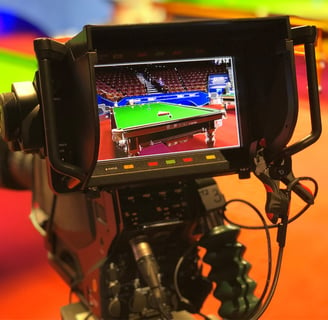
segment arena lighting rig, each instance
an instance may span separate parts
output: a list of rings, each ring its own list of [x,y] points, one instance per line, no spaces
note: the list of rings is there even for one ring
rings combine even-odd
[[[265,311],[272,298],[278,279],[288,223],[295,219],[313,204],[317,191],[317,184],[311,177],[295,178],[292,171],[291,157],[314,143],[321,135],[321,126],[314,46],[317,28],[310,26],[291,28],[288,17],[269,18],[198,21],[157,24],[109,26],[87,26],[77,35],[63,44],[47,38],[36,39],[34,43],[38,66],[34,81],[13,83],[11,92],[0,95],[1,135],[9,149],[3,152],[1,181],[3,186],[20,187],[22,173],[31,173],[30,185],[33,193],[32,222],[44,237],[51,264],[79,298],[79,302],[71,303],[61,309],[62,319],[193,319],[192,314],[200,314],[206,319],[217,319],[201,313],[202,306],[215,284],[214,296],[222,302],[217,314],[225,319],[258,319]],[[260,298],[254,295],[255,281],[248,276],[250,265],[243,257],[245,247],[237,241],[241,227],[229,221],[224,211],[233,200],[226,201],[212,177],[233,174],[245,179],[252,173],[262,181],[267,191],[266,214],[272,223],[269,227],[258,210],[269,241],[269,228],[277,228],[279,252],[274,278],[270,282],[271,264],[267,283]],[[294,56],[294,45],[303,45],[305,53],[312,131],[308,136],[289,145],[297,121],[298,108]],[[288,218],[289,204],[292,191],[304,200],[306,206],[299,215]],[[202,273],[202,260],[212,267],[207,278]],[[311,180],[314,185],[313,193],[302,185],[302,180]],[[206,255],[200,258],[199,247],[206,248]]]

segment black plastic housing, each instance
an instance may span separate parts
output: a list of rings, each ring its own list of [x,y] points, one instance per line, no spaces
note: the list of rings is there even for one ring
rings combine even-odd
[[[297,44],[302,43],[303,34],[306,42],[315,43],[315,29],[292,32],[288,17],[271,17],[267,18],[180,22],[161,24],[106,26],[85,26],[80,33],[64,44],[48,39],[37,39],[34,44],[39,67],[37,80],[42,108],[45,134],[46,154],[48,156],[52,188],[58,192],[64,192],[96,186],[118,185],[144,181],[187,176],[220,175],[235,173],[246,176],[252,167],[251,144],[265,139],[268,154],[272,159],[284,152],[296,125],[298,110],[298,100],[296,86],[293,34],[297,39]],[[99,126],[95,71],[95,65],[115,63],[133,63],[155,59],[161,51],[161,59],[194,59],[218,56],[233,56],[236,72],[236,98],[238,102],[238,115],[240,147],[215,150],[215,159],[209,162],[201,160],[204,152],[200,151],[195,154],[192,163],[182,163],[183,154],[175,154],[177,161],[175,166],[150,168],[144,164],[150,160],[146,157],[120,158],[110,162],[97,161],[99,146]],[[318,114],[318,98],[314,97],[313,114]],[[157,155],[151,158],[160,163],[168,155]],[[122,165],[133,163],[134,170],[122,170]],[[310,85],[315,94],[317,90],[316,81]],[[316,66],[312,56],[307,63]],[[305,147],[301,141],[296,152]],[[312,79],[316,77],[315,66],[312,70]]]

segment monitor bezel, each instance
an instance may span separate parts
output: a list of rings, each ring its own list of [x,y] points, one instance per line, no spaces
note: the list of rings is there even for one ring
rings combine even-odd
[[[293,46],[291,36],[291,30],[288,17],[270,17],[268,18],[192,21],[134,25],[98,26],[91,25],[85,26],[81,32],[63,45],[59,45],[51,40],[37,42],[36,51],[39,64],[39,78],[45,126],[48,131],[44,134],[52,187],[59,192],[67,192],[73,189],[87,189],[94,186],[111,186],[157,179],[189,177],[204,175],[219,175],[235,173],[242,175],[252,170],[252,146],[256,141],[265,140],[271,157],[281,152],[291,138],[297,119],[297,96]],[[229,149],[219,150],[215,161],[208,163],[200,162],[172,168],[151,170],[146,173],[139,171],[114,174],[98,174],[102,164],[98,163],[99,139],[99,123],[94,66],[106,63],[133,63],[141,61],[158,59],[159,51],[162,59],[198,59],[206,57],[225,56],[233,57],[236,73],[236,95],[238,102],[241,147]],[[62,129],[58,131],[55,123],[61,123]],[[64,145],[62,152],[55,150]]]

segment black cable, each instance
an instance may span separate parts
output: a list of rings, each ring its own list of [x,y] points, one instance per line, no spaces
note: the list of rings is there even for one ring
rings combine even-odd
[[[288,217],[286,216],[281,218],[281,222],[279,224],[277,239],[279,245],[279,249],[278,254],[276,265],[273,281],[268,295],[263,305],[255,314],[251,319],[252,320],[256,320],[260,318],[266,310],[271,302],[276,290],[280,274],[282,263],[285,244],[286,240],[288,221]]]
[[[256,210],[264,226],[264,229],[266,233],[268,253],[268,267],[266,281],[256,309],[259,307],[267,293],[271,281],[272,267],[272,252],[271,239],[268,226],[263,216],[258,209]],[[189,300],[183,296],[179,288],[178,281],[178,273],[181,266],[184,260],[197,245],[197,243],[189,247],[186,251],[179,259],[176,265],[174,273],[174,277],[173,282],[175,290],[181,302],[186,304],[193,308],[193,306]],[[203,314],[199,312],[194,312],[201,316],[206,320],[210,320],[210,318]]]
[[[279,247],[278,255],[273,280],[269,292],[262,307],[256,312],[254,316],[252,316],[251,320],[256,320],[260,318],[266,310],[271,302],[277,287],[278,281],[279,280],[282,263],[283,255],[286,239],[287,231],[287,227],[289,222],[287,213],[285,216],[281,217],[281,221],[278,225],[277,240]],[[292,188],[298,181],[296,181],[288,186],[287,189],[288,195],[288,199],[290,199],[290,195]]]
[[[78,284],[82,281],[82,278],[76,278],[75,280],[70,283],[69,300],[69,304],[73,303],[72,302],[73,294],[76,293],[74,294],[78,295],[78,293],[76,289]]]
[[[173,318],[171,314],[166,314],[168,313],[164,310],[163,309],[162,307],[158,307],[158,310],[161,316],[161,320],[173,320]]]
[[[194,309],[194,307],[190,301],[190,300],[184,297],[181,292],[179,287],[178,280],[178,276],[179,270],[186,257],[193,251],[196,246],[197,248],[198,243],[197,242],[188,247],[187,249],[184,253],[179,259],[176,265],[173,276],[173,283],[175,291],[178,296],[179,300],[183,303]],[[193,312],[204,318],[204,320],[212,320],[204,314],[200,312]]]
[[[204,320],[211,320],[209,317],[204,314],[200,312],[195,313],[204,318]]]
[[[280,247],[279,250],[277,260],[274,277],[273,280],[269,293],[263,305],[251,319],[252,320],[256,320],[260,318],[266,310],[271,302],[275,292],[278,282],[280,274],[282,262],[283,257],[284,247]]]
[[[268,262],[268,266],[266,280],[262,293],[259,299],[259,301],[255,310],[259,307],[262,302],[267,294],[271,280],[272,268],[272,251],[271,238],[270,234],[269,229],[270,226],[267,224],[265,219],[260,211],[251,203],[245,200],[241,199],[233,199],[231,200],[226,202],[226,205],[233,202],[241,202],[251,207],[258,216],[262,222],[263,226],[255,227],[250,227],[237,224],[233,222],[228,219],[227,218],[223,212],[224,218],[225,220],[231,224],[235,225],[238,227],[246,229],[253,229],[255,228],[259,230],[265,230],[267,246]]]
[[[259,299],[258,305],[255,310],[255,314],[249,319],[253,320],[257,320],[265,312],[271,301],[275,292],[279,278],[281,268],[283,253],[283,248],[285,247],[280,247],[277,260],[274,277],[269,291],[269,288],[271,280],[272,268],[272,252],[271,239],[269,231],[269,227],[266,222],[262,214],[254,205],[247,201],[240,199],[234,199],[227,202],[227,204],[234,202],[241,202],[250,206],[257,214],[260,218],[264,226],[252,227],[246,226],[245,225],[245,229],[257,229],[259,230],[264,229],[266,233],[267,242],[268,250],[268,268],[265,286]],[[235,225],[243,228],[244,226],[236,224]],[[228,222],[233,224],[233,222],[227,220]],[[273,226],[278,228],[278,224]],[[260,307],[263,302],[265,298],[264,304]]]
[[[293,186],[300,182],[300,181],[307,180],[311,181],[314,185],[313,197],[314,199],[317,197],[318,191],[318,184],[315,179],[314,179],[310,177],[301,177],[293,180],[287,187],[288,191],[292,190]],[[249,226],[240,224],[233,221],[228,218],[224,211],[223,216],[224,220],[228,222],[229,223],[241,228],[251,230],[260,230],[264,229],[264,226]],[[237,199],[232,199],[226,202],[226,206],[231,203],[236,202],[240,202],[250,206],[258,215],[261,211],[257,208],[251,203],[246,200],[235,198]],[[307,211],[312,204],[306,204],[297,214],[288,220],[288,224],[293,222],[296,220]],[[270,229],[277,228],[278,228],[279,224],[273,224],[266,227]]]
[[[89,312],[84,319],[84,320],[88,320],[89,319],[93,316],[92,312]]]
[[[267,225],[260,210],[254,205],[248,201],[243,199],[235,198],[237,199],[233,199],[229,200],[226,202],[226,206],[234,202],[240,202],[245,204],[252,208],[256,213],[260,218],[265,224],[264,224],[260,226],[249,226],[237,223],[231,220],[226,216],[225,212],[222,213],[224,220],[231,224],[236,226],[242,229],[257,230],[262,230],[266,228],[271,229],[271,228],[275,228],[278,226],[276,225]],[[262,219],[263,217],[263,221]]]
[[[271,228],[278,228],[277,240],[279,244],[279,248],[275,271],[272,283],[268,294],[266,298],[264,303],[261,308],[257,310],[253,316],[251,316],[251,320],[256,320],[260,318],[266,310],[271,302],[277,287],[281,269],[286,236],[287,232],[287,228],[288,224],[294,221],[300,217],[313,203],[307,203],[293,218],[283,217],[280,223],[269,226],[265,224],[262,226],[245,226],[240,224],[236,224],[226,217],[225,213],[223,213],[223,218],[228,222],[242,228],[254,230],[259,230],[264,228],[266,232]],[[313,200],[316,198],[318,191],[318,184],[313,178],[309,177],[301,177],[295,179],[290,183],[287,186],[286,192],[291,193],[294,186],[300,182],[300,181],[307,180],[311,181],[314,185]],[[249,206],[260,216],[263,224],[263,216],[259,210],[255,206],[249,202],[241,199],[232,199],[225,204],[227,205],[233,202],[241,202]],[[259,301],[261,303],[263,302],[266,295],[266,292],[263,292]],[[266,286],[266,290],[267,291],[268,286]],[[270,241],[270,247],[271,245],[271,239]],[[266,284],[269,285],[268,281]],[[270,275],[271,278],[271,272]]]
[[[287,187],[288,189],[292,190],[293,186],[299,182],[300,181],[306,180],[310,181],[314,184],[313,199],[315,200],[317,196],[319,188],[316,180],[310,177],[301,177],[292,181]],[[296,220],[307,211],[312,204],[307,204],[294,216],[288,220],[288,223],[291,223],[295,221]]]
[[[271,238],[268,225],[265,219],[260,211],[253,205],[249,202],[241,199],[234,199],[227,202],[226,205],[232,202],[239,201],[244,203],[248,205],[255,211],[262,222],[263,226],[262,226],[257,229],[265,230],[267,243],[268,253],[268,267],[266,281],[256,309],[258,308],[264,299],[267,294],[271,280],[272,268],[272,253]],[[190,253],[194,248],[198,244],[196,243],[189,247],[186,251],[180,258],[177,263],[174,273],[174,277],[173,281],[175,290],[181,302],[182,302],[192,307],[191,302],[181,294],[178,283],[178,273],[181,266],[184,260]],[[239,227],[243,228],[244,226],[236,224],[230,221],[224,216],[225,221],[226,220],[231,224],[233,224]],[[210,319],[203,314],[197,313],[202,316],[203,316],[205,320]]]
[[[191,303],[188,299],[183,296],[180,290],[178,282],[178,276],[179,270],[182,264],[185,259],[197,245],[197,243],[194,243],[189,247],[179,259],[175,267],[175,269],[173,275],[173,284],[176,294],[177,294],[180,301],[192,307],[193,307]]]

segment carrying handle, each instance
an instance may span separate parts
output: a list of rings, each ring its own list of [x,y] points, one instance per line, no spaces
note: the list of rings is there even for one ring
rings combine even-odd
[[[304,47],[307,80],[308,94],[310,112],[311,130],[310,134],[299,141],[287,147],[283,151],[284,156],[290,156],[306,148],[318,140],[321,134],[322,130],[320,107],[319,93],[316,67],[315,44],[317,33],[316,26],[302,26],[292,28],[291,31],[292,38],[294,45],[303,45]]]
[[[86,179],[85,175],[82,168],[61,159],[58,148],[59,143],[57,138],[58,136],[58,123],[56,123],[56,114],[54,102],[54,95],[52,85],[52,71],[50,65],[51,60],[59,60],[65,53],[66,49],[64,45],[47,38],[43,38],[34,40],[34,47],[38,58],[39,70],[39,82],[42,103],[44,105],[43,112],[45,135],[47,155],[52,168],[58,173],[67,177],[66,185],[68,189],[73,189]]]

